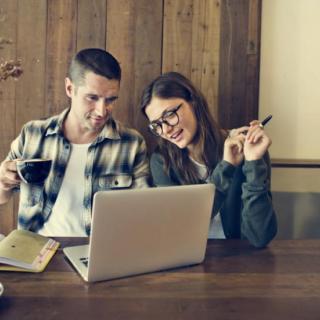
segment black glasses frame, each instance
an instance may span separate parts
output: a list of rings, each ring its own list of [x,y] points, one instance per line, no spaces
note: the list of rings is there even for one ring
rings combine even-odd
[[[181,107],[183,105],[181,102],[181,104],[174,108],[165,112],[159,119],[151,122],[148,126],[148,127],[152,134],[156,136],[161,136],[163,132],[163,126],[162,128],[163,123],[169,126],[174,126],[178,124],[180,119],[179,118],[178,111]],[[176,117],[174,122],[173,123],[172,118],[170,122],[169,120],[172,116]]]

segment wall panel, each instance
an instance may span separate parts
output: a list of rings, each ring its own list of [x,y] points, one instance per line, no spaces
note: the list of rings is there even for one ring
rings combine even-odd
[[[77,51],[88,47],[101,48],[105,49],[106,45],[106,0],[91,0],[88,7],[88,0],[78,0],[78,12],[77,35]]]
[[[220,35],[220,1],[208,0],[198,0],[178,1],[166,0],[164,10],[163,56],[163,61],[162,72],[177,71],[183,74],[192,80],[205,94],[211,111],[213,115],[217,116],[217,105],[218,87],[219,65]]]
[[[161,73],[162,22],[162,1],[154,1],[152,7],[149,0],[140,0],[136,1],[124,0],[108,0],[107,13],[107,49],[118,58],[121,64],[122,72],[122,76],[120,98],[114,111],[114,117],[138,129],[145,135],[148,145],[152,146],[152,137],[146,131],[146,121],[142,116],[137,106],[140,98],[141,93],[146,84]]]
[[[70,60],[76,51],[76,37],[77,23],[77,0],[48,0],[48,18],[47,37],[46,41],[47,45],[46,76],[46,99],[45,103],[46,107],[46,114],[49,115],[55,114],[66,108],[68,101],[65,94],[64,81],[66,75]]]
[[[45,91],[45,84],[46,38],[47,14],[46,1],[30,0],[18,0],[17,24],[18,28],[17,49],[17,56],[21,59],[24,71],[23,75],[16,84],[16,135],[20,132],[22,125],[28,121],[44,117]],[[37,29],[36,36],[29,36],[34,34]],[[39,18],[34,19],[35,16]]]
[[[219,123],[225,128],[232,128],[241,126],[249,123],[251,119],[256,119],[258,114],[258,89],[260,44],[261,6],[261,0],[240,1],[226,0],[221,2],[221,44],[219,64],[220,68],[219,83],[218,115]]]
[[[9,148],[11,142],[15,136],[15,124],[16,112],[15,107],[16,103],[15,99],[17,82],[11,79],[7,80],[9,81],[0,82],[0,112],[1,116],[0,125],[0,151],[1,161],[7,155]],[[13,59],[16,59],[17,39],[17,22],[18,0],[0,0],[0,37],[1,41],[0,48],[0,62]],[[14,208],[14,203],[12,200],[7,204],[0,207],[0,233],[5,233],[12,228],[15,223]]]
[[[200,89],[205,95],[212,115],[217,119],[219,67],[220,41],[220,1],[204,0],[195,0],[193,6],[194,8],[192,34],[193,34],[191,51],[192,55],[191,62],[191,79]]]

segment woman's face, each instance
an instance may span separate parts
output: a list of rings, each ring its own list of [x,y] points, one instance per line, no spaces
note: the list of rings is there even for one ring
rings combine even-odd
[[[160,121],[162,125],[162,132],[161,137],[177,145],[181,149],[186,147],[190,150],[193,146],[194,140],[197,130],[197,123],[195,115],[192,106],[187,102],[183,99],[179,98],[166,99],[162,99],[157,97],[153,97],[150,103],[146,108],[145,111],[150,123]],[[181,107],[175,112],[178,116],[179,120],[177,124],[171,126],[161,121],[166,118],[166,113],[170,111],[181,105]]]

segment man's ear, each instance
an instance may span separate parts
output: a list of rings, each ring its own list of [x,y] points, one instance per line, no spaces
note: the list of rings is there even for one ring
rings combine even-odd
[[[74,89],[74,86],[70,78],[66,77],[65,80],[65,89],[66,93],[69,98],[72,98],[72,93]]]

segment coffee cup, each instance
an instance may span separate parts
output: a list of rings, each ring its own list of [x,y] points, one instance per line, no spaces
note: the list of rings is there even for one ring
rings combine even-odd
[[[33,159],[17,160],[16,163],[17,171],[22,181],[28,184],[38,184],[43,182],[48,176],[51,168],[52,160],[47,159],[35,158],[37,159]]]

